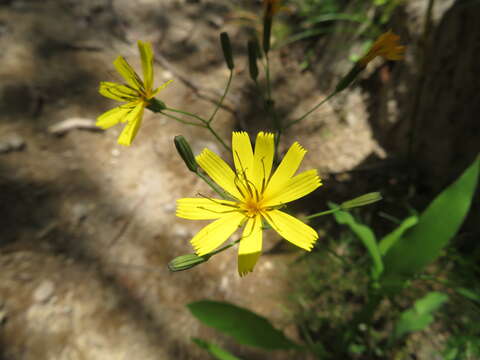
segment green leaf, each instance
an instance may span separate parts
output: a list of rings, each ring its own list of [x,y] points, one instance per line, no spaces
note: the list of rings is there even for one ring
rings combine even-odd
[[[376,240],[375,236],[371,229],[365,225],[359,223],[355,220],[351,214],[345,211],[340,211],[342,210],[333,213],[335,219],[339,224],[343,224],[349,226],[351,230],[355,233],[362,242],[365,247],[368,251],[372,259],[373,263],[372,275],[373,279],[377,279],[383,271],[383,265],[379,249]],[[331,209],[337,208],[336,204],[329,204]]]
[[[397,240],[384,257],[385,270],[382,279],[382,284],[388,288],[393,284],[392,290],[398,291],[399,285],[433,261],[440,255],[441,251],[456,234],[469,210],[477,184],[480,165],[480,158],[478,157],[463,173],[455,182],[445,189],[436,197],[419,217],[417,225],[408,230],[401,239]]]
[[[466,298],[470,300],[480,304],[480,294],[470,289],[469,289],[462,287],[457,287],[459,288],[455,288],[455,291]]]
[[[256,314],[247,309],[236,306],[230,303],[204,300],[202,301],[194,302],[187,305],[192,314],[199,320],[206,325],[216,329],[225,334],[232,336],[238,343],[251,346],[263,348],[269,350],[282,349],[303,348],[289,339],[280,331],[274,328],[267,319]]]
[[[229,352],[214,344],[198,338],[192,338],[192,341],[196,344],[201,348],[205,350],[216,359],[221,360],[240,360],[240,359]]]
[[[448,296],[439,292],[431,292],[421,299],[416,301],[413,307],[403,312],[396,324],[394,331],[394,338],[397,339],[408,333],[425,329],[434,319],[433,314],[440,306],[448,300]]]
[[[418,223],[418,216],[414,215],[408,217],[393,231],[384,237],[382,239],[379,244],[380,253],[384,256],[387,252],[403,235],[407,230]]]

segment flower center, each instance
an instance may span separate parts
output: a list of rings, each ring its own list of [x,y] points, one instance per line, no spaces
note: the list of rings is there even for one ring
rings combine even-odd
[[[261,212],[263,208],[261,204],[261,202],[257,201],[253,198],[248,198],[243,205],[243,207],[247,217],[254,217]]]

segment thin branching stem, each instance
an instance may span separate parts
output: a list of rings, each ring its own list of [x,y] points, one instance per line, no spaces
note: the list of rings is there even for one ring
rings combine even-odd
[[[233,70],[231,70],[229,76],[224,92],[212,114],[208,120],[207,121],[208,124],[210,124],[214,118],[217,112],[222,105],[223,102],[229,90],[233,76]]]
[[[205,125],[203,124],[196,123],[185,120],[175,116],[167,113],[161,112],[161,114],[166,116],[174,120],[184,124],[189,125],[200,127],[205,127]]]
[[[185,111],[177,109],[171,108],[165,108],[161,113],[165,115],[176,120],[185,124],[206,128],[220,143],[226,150],[230,152],[231,148],[227,145],[215,130],[211,126],[209,121],[195,114]],[[189,122],[172,115],[166,113],[163,111],[170,111],[182,114],[199,120],[202,124]]]
[[[285,129],[289,128],[289,127],[298,123],[304,119],[333,97],[333,96],[337,94],[337,92],[333,92],[320,102],[313,107],[313,108],[308,111],[303,115],[297,119],[293,120],[287,124],[286,123]]]
[[[207,123],[207,120],[197,115],[186,111],[173,108],[167,108],[162,111],[169,111],[179,113],[188,116],[192,117],[200,121],[205,124]]]
[[[318,217],[331,214],[341,210],[341,207],[337,207],[339,208],[336,208],[313,214],[306,217],[304,218],[307,220],[309,220]]]

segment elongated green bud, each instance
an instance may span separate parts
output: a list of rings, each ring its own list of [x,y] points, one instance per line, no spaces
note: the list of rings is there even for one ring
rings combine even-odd
[[[267,15],[264,16],[263,29],[263,49],[266,55],[269,52],[270,48],[271,29],[272,27],[272,17]]]
[[[234,64],[231,45],[229,37],[227,33],[223,31],[220,35],[220,40],[225,60],[227,67],[231,70],[233,70],[234,66]]]
[[[202,257],[198,256],[195,254],[185,254],[187,255],[182,255],[175,258],[167,264],[170,271],[174,272],[187,270],[207,261],[209,257],[206,256]]]
[[[177,150],[179,154],[183,160],[189,170],[196,173],[198,169],[198,165],[195,159],[195,157],[192,151],[190,146],[187,141],[183,136],[179,135],[174,137],[174,143]]]
[[[155,98],[151,98],[153,99],[150,99],[147,108],[153,112],[158,113],[167,108],[165,103],[162,101]]]
[[[343,210],[347,210],[352,208],[364,206],[382,200],[382,195],[378,192],[372,192],[360,196],[342,203],[339,207]]]
[[[360,63],[356,63],[346,75],[340,80],[335,89],[335,93],[342,91],[348,87],[355,79],[358,75],[359,73],[365,69],[365,66],[361,65]]]
[[[257,51],[258,53],[257,47],[257,43],[254,41],[250,40],[249,42],[248,40],[248,51],[249,67],[250,77],[254,80],[256,80],[258,76],[257,57]]]

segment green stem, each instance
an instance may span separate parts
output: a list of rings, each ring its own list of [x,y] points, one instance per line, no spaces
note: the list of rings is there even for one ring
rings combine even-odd
[[[167,114],[163,112],[161,113],[176,120],[186,124],[205,128],[219,141],[226,150],[230,152],[231,148],[227,145],[214,129],[210,126],[210,120],[207,120],[199,116],[182,110],[171,108],[167,108],[163,110],[165,111],[166,110],[174,112],[183,114],[184,115],[192,117],[202,122],[202,124],[194,123],[186,121],[169,114]]]
[[[270,64],[268,54],[266,52],[265,57],[264,69],[266,76],[266,99],[264,100],[267,114],[272,120],[272,125],[276,132],[275,141],[275,159],[278,159],[278,147],[280,139],[282,132],[282,128],[276,112],[274,107],[275,107],[274,101],[272,97],[271,83],[270,72]]]
[[[230,200],[231,198],[222,190],[208,177],[204,174],[198,170],[197,170],[196,174],[209,185],[212,189],[213,190],[224,199]]]
[[[338,207],[330,210],[328,210],[314,214],[308,216],[303,219],[309,220],[318,217],[334,213],[341,210],[341,207]]]
[[[240,242],[241,239],[238,239],[220,248],[219,249],[208,254],[206,256],[210,257],[219,253],[235,245]]]
[[[219,141],[228,152],[229,152],[233,151],[231,149],[215,131],[210,125],[210,123],[206,123],[205,127],[209,130],[214,137]]]
[[[346,266],[350,266],[351,264],[341,256],[337,254],[334,250],[331,249],[327,246],[322,246],[323,249],[331,255],[333,256],[340,261]]]
[[[286,129],[295,124],[301,121],[309,115],[316,110],[330,99],[339,92],[334,92],[329,95],[323,100],[316,105],[302,116],[301,117],[290,122],[285,126],[285,130]]]
[[[184,124],[189,125],[200,127],[206,127],[202,124],[200,124],[184,120],[180,118],[173,115],[162,112],[161,113],[161,114],[177,121]]]
[[[254,82],[260,95],[262,97],[262,101],[266,106],[266,100],[264,95],[263,90],[260,85],[257,79],[255,79]]]
[[[269,59],[268,54],[267,53],[265,56],[266,61],[264,66],[266,77],[266,85],[267,97],[267,101],[270,100],[271,102],[271,93],[270,78]]]
[[[229,78],[226,85],[225,90],[217,105],[209,119],[207,120],[207,124],[210,124],[221,106],[225,98],[225,97],[229,90],[233,76],[233,72],[231,69],[230,73]]]
[[[208,122],[207,120],[195,114],[185,111],[173,108],[165,108],[164,110],[170,111],[182,114],[188,116],[192,117],[200,121],[205,124]]]

